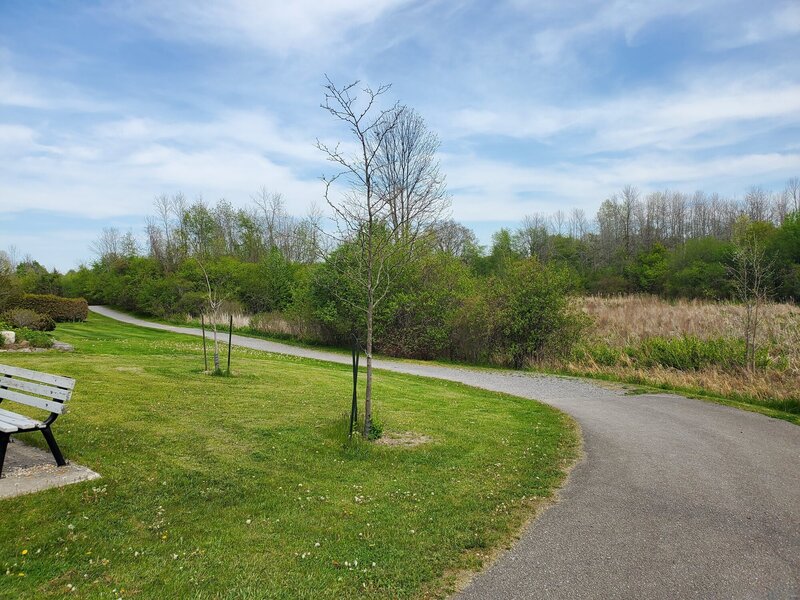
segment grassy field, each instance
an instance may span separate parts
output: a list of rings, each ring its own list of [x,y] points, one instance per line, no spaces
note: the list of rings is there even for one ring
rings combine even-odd
[[[349,367],[235,348],[233,378],[203,375],[200,340],[127,326],[92,314],[87,323],[58,326],[57,338],[75,345],[74,353],[3,354],[1,362],[75,377],[78,381],[70,412],[53,427],[67,457],[103,474],[100,480],[0,502],[0,598],[405,598],[442,596],[465,571],[477,569],[488,556],[511,539],[562,480],[578,449],[578,437],[569,418],[537,403],[448,383],[381,372],[376,373],[377,416],[388,432],[414,432],[432,439],[417,448],[344,443],[341,417],[349,405]]]
[[[800,415],[800,308],[792,304],[769,304],[765,307],[759,338],[759,368],[752,373],[743,368],[744,345],[741,339],[743,306],[727,303],[679,300],[671,303],[653,296],[620,296],[611,298],[589,297],[582,300],[584,311],[592,318],[593,324],[583,348],[572,360],[560,362],[557,366],[560,372],[646,384],[697,394],[708,394],[765,408],[795,422]]]

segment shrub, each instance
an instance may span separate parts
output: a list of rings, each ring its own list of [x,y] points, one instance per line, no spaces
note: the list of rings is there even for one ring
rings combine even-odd
[[[26,340],[32,347],[39,348],[50,348],[53,344],[53,340],[51,336],[46,333],[23,327],[15,330],[16,336],[16,342],[19,343]]]
[[[579,311],[571,300],[570,294],[575,286],[568,269],[551,265],[544,265],[533,258],[515,264],[505,276],[495,282],[495,300],[497,313],[496,346],[503,353],[515,368],[522,368],[528,360],[538,361],[568,356],[582,336],[589,322],[588,317]]]
[[[17,304],[17,308],[26,308],[42,314],[50,316],[55,322],[85,321],[88,315],[88,302],[83,298],[65,298],[47,294],[25,294]]]
[[[207,309],[207,298],[205,293],[198,291],[190,291],[183,293],[177,301],[175,307],[175,312],[178,314],[188,314],[197,317]]]
[[[29,309],[23,308],[16,308],[5,312],[2,316],[4,322],[10,323],[13,328],[27,328],[38,331],[51,331],[55,329],[55,321],[48,315],[41,314]]]

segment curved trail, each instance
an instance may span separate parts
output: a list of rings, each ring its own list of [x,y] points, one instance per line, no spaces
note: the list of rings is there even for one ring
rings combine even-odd
[[[519,541],[457,596],[464,599],[579,598],[731,598],[800,599],[800,426],[733,408],[668,394],[629,395],[581,380],[514,372],[480,370],[380,360],[375,368],[444,379],[542,401],[571,414],[582,426],[586,456],[573,471],[560,496],[560,501],[540,515],[525,531]],[[233,345],[347,364],[349,356],[234,335]],[[106,308],[92,306],[92,311],[127,323],[191,335],[201,335],[198,329],[150,323]]]

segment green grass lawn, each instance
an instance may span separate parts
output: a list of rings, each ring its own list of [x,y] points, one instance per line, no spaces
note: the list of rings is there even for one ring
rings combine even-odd
[[[578,436],[569,417],[535,402],[474,389],[462,385],[383,372],[375,373],[376,415],[388,432],[414,431],[433,440],[414,449],[367,444],[346,445],[341,423],[350,401],[350,367],[234,348],[232,379],[203,375],[201,342],[195,338],[133,327],[91,314],[87,323],[59,325],[56,336],[76,346],[74,353],[2,354],[0,362],[74,377],[78,381],[69,412],[53,428],[66,456],[99,472],[103,479],[0,502],[0,598],[401,598],[443,595],[464,571],[478,569],[485,558],[508,541],[560,483],[578,451]],[[41,446],[41,435],[27,438]]]

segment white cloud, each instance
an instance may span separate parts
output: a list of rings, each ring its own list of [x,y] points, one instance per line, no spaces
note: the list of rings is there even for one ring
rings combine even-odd
[[[191,197],[201,194],[210,201],[224,196],[235,204],[246,204],[250,195],[263,185],[283,194],[289,211],[303,215],[311,203],[322,196],[322,185],[310,172],[321,173],[324,167],[319,153],[313,146],[313,140],[290,128],[281,128],[270,114],[259,112],[238,111],[225,113],[206,121],[162,121],[151,118],[132,117],[96,124],[86,130],[39,133],[32,127],[0,124],[0,154],[13,157],[12,161],[0,165],[0,211],[43,210],[61,211],[92,218],[149,214],[154,196],[181,190]],[[47,138],[48,144],[38,143]]]
[[[748,186],[763,180],[786,177],[800,167],[800,153],[748,154],[699,160],[681,159],[669,154],[655,153],[587,162],[564,162],[546,167],[513,165],[469,155],[446,155],[442,164],[453,187],[453,212],[456,219],[468,221],[499,221],[518,220],[527,214],[569,208],[584,208],[591,215],[602,200],[629,184],[648,190],[672,187],[685,191],[705,189],[734,195]]]
[[[18,107],[45,110],[67,110],[83,112],[102,112],[112,109],[109,105],[92,98],[71,84],[50,78],[46,79],[41,79],[33,75],[21,73],[12,67],[10,54],[7,49],[0,47],[0,106]]]
[[[729,145],[735,140],[729,135],[718,136],[728,128],[754,121],[771,120],[773,127],[797,122],[800,117],[800,84],[780,81],[760,76],[747,79],[706,77],[667,92],[662,89],[624,90],[616,97],[572,107],[527,104],[507,106],[501,109],[467,108],[454,112],[448,134],[456,136],[499,135],[522,139],[529,138],[545,141],[563,133],[578,132],[588,137],[579,150],[586,153],[602,151],[619,151],[645,147],[673,149],[697,145],[695,137],[714,133],[717,145]],[[743,129],[740,134],[746,137],[751,131]],[[715,143],[713,139],[703,143]]]
[[[263,185],[283,193],[289,210],[296,214],[304,214],[311,202],[321,197],[322,185],[316,180],[299,176],[290,168],[279,165],[261,154],[231,146],[217,146],[191,151],[151,143],[128,155],[108,156],[99,151],[99,156],[83,160],[68,153],[24,157],[16,163],[13,174],[0,169],[0,211],[43,210],[64,212],[92,218],[150,214],[155,195],[182,191],[191,197],[202,195],[209,200],[225,197],[237,205],[245,204],[251,194]]]
[[[274,116],[263,111],[245,110],[227,110],[206,121],[170,121],[139,117],[129,117],[119,120],[99,123],[93,129],[93,134],[102,139],[127,144],[165,142],[198,147],[210,144],[235,144],[241,147],[312,163],[319,162],[320,154],[314,147],[314,137],[278,121]]]
[[[719,0],[683,0],[678,2],[671,0],[617,0],[606,2],[596,0],[557,3],[517,0],[510,3],[518,10],[539,18],[544,17],[541,28],[533,33],[529,49],[540,62],[550,65],[565,61],[567,56],[595,42],[595,37],[613,34],[622,35],[629,46],[635,44],[637,36],[644,27],[664,17],[683,17],[700,10],[706,10]]]
[[[6,124],[0,123],[0,153],[7,152],[13,152],[18,153],[35,146],[36,133],[34,129],[26,126],[14,124]]]
[[[740,19],[732,23],[726,23],[727,27],[715,29],[715,35],[712,41],[712,47],[718,50],[725,50],[758,44],[794,35],[800,33],[800,3],[794,0],[780,4],[771,11],[767,6],[761,14],[753,18]]]
[[[282,55],[294,52],[302,53],[329,47],[338,41],[345,42],[352,31],[370,24],[408,1],[406,0],[294,0],[290,2],[275,0],[212,0],[198,3],[192,0],[172,0],[166,3],[159,0],[141,0],[129,3],[121,13],[151,28],[163,37],[188,41],[259,48]]]

